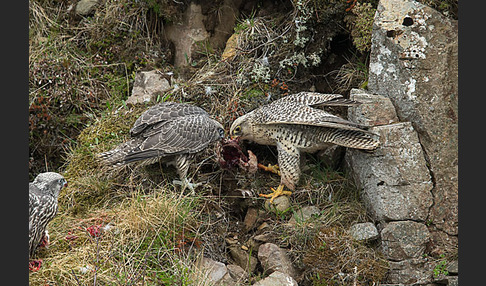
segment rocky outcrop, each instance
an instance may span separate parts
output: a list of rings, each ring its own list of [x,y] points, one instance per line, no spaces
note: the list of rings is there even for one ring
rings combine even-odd
[[[428,218],[435,228],[452,236],[458,235],[458,199],[458,61],[457,22],[448,18],[431,8],[414,1],[381,0],[378,7],[373,28],[372,45],[368,88],[370,92],[385,95],[390,98],[397,111],[400,121],[409,121],[416,131],[425,154],[434,185],[432,191],[434,202]]]
[[[368,92],[352,89],[350,97],[365,103],[349,110],[348,116],[352,121],[371,126],[370,131],[380,134],[381,145],[373,154],[347,149],[345,161],[362,192],[362,197],[371,216],[379,224],[381,249],[389,261],[390,269],[386,283],[409,285],[435,283],[432,273],[437,261],[428,260],[427,254],[437,255],[441,253],[457,251],[457,198],[458,194],[457,173],[458,150],[457,127],[457,21],[450,20],[431,8],[414,1],[381,0],[378,7],[373,28],[372,45],[368,86]],[[447,276],[442,279],[453,284],[457,282],[457,276]]]

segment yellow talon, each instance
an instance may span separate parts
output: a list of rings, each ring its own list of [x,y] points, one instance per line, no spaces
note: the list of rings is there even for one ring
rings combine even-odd
[[[277,174],[280,176],[279,166],[277,165],[272,165],[268,164],[268,166],[266,166],[262,164],[258,163],[258,168]]]
[[[263,197],[270,198],[270,203],[273,203],[273,200],[277,197],[283,195],[290,195],[293,193],[290,191],[285,191],[283,190],[284,186],[283,184],[280,184],[276,190],[274,188],[270,188],[272,191],[272,193],[268,194],[259,194],[260,197]]]

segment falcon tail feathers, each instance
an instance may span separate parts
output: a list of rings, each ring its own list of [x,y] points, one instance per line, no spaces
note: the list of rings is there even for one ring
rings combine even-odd
[[[331,136],[331,140],[329,142],[345,147],[366,150],[374,150],[379,147],[380,142],[379,140],[379,136],[373,133],[366,131],[349,130],[341,129],[336,129]]]

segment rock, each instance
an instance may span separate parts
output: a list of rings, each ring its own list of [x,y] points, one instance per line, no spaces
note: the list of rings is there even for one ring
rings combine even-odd
[[[358,223],[354,225],[351,226],[349,230],[350,235],[356,240],[361,241],[370,241],[379,238],[379,234],[377,229],[374,224],[370,222],[365,222],[367,223]]]
[[[243,223],[245,233],[246,232],[247,232],[254,228],[256,225],[258,218],[259,218],[258,209],[253,207],[249,207],[246,214]]]
[[[76,5],[75,9],[75,13],[78,15],[83,16],[90,16],[90,15],[94,14],[96,7],[99,1],[100,0],[80,0]]]
[[[168,39],[173,42],[175,48],[174,65],[175,67],[188,66],[192,61],[192,54],[196,47],[197,42],[200,42],[209,39],[210,35],[206,30],[204,23],[207,17],[202,12],[201,5],[191,2],[184,13],[183,19],[181,23],[176,23],[165,25],[165,33]]]
[[[458,235],[458,22],[444,16],[436,10],[415,1],[393,0],[380,0],[373,24],[368,87],[370,92],[388,96],[394,104],[400,121],[410,121],[417,132],[434,178],[435,185],[432,191],[434,200],[429,217],[433,226],[452,235]]]
[[[235,282],[240,283],[245,283],[247,279],[249,276],[247,272],[242,268],[240,266],[233,264],[229,264],[231,265],[227,265],[227,267],[228,273]]]
[[[456,286],[460,285],[458,283],[458,276],[448,276],[446,277],[447,281],[447,285],[450,286]]]
[[[203,257],[200,262],[199,267],[201,269],[203,269],[203,271],[207,271],[207,276],[211,282],[216,283],[222,279],[227,273],[227,269],[224,263],[218,262],[213,260],[209,258]]]
[[[352,99],[361,102],[362,104],[348,110],[348,117],[353,119],[354,122],[367,126],[375,126],[392,124],[399,122],[395,108],[389,97],[375,94],[371,94],[364,90],[360,89],[351,89],[350,94],[350,99]]]
[[[255,269],[258,262],[257,258],[252,255],[248,252],[241,249],[239,246],[235,245],[231,245],[230,247],[229,245],[230,254],[233,259],[237,265],[238,265],[246,271],[250,273],[252,273]]]
[[[146,71],[138,72],[135,77],[134,83],[131,96],[127,99],[126,104],[134,104],[152,101],[152,100],[156,100],[157,96],[162,95],[163,93],[171,88],[169,81],[167,79],[166,75],[163,75],[155,70],[152,71]]]
[[[432,273],[430,269],[430,265],[426,259],[420,258],[414,258],[401,261],[388,261],[389,267],[387,277],[385,282],[394,285],[424,285],[432,282]]]
[[[278,271],[295,278],[297,274],[287,254],[287,250],[283,249],[272,243],[265,243],[259,247],[258,252],[258,258],[265,272],[269,273],[271,272]]]
[[[253,284],[253,286],[298,286],[297,282],[290,276],[278,271],[275,271],[267,277]]]
[[[429,241],[430,237],[428,229],[424,224],[411,221],[395,221],[387,224],[381,231],[381,238],[382,240],[381,249],[387,259],[394,260],[401,260],[421,257],[425,251],[426,245]]]
[[[449,262],[446,269],[447,270],[449,274],[453,274],[457,275],[458,273],[458,260],[454,260],[454,261]]]
[[[319,151],[318,150],[317,156],[320,161],[321,162],[326,166],[333,169],[337,169],[342,160],[344,153],[344,147],[337,145],[332,145],[327,148]]]
[[[264,208],[268,211],[277,212],[281,213],[289,209],[290,207],[290,201],[288,197],[288,196],[283,195],[278,197],[273,200],[273,203],[270,203],[270,199],[266,199],[264,204]]]
[[[403,122],[394,124],[373,127],[369,130],[380,135],[381,146],[372,153],[368,153],[353,149],[348,149],[345,156],[346,163],[356,183],[362,190],[362,198],[374,221],[406,220],[425,221],[428,216],[428,212],[433,203],[431,191],[433,186],[423,151],[416,133],[410,122]]]
[[[314,216],[319,216],[320,214],[320,209],[315,206],[305,206],[295,212],[291,218],[290,217],[289,224],[291,224],[302,223],[308,220]]]

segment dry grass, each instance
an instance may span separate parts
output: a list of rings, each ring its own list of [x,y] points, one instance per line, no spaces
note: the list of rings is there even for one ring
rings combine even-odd
[[[194,268],[193,263],[202,250],[200,245],[195,238],[198,231],[198,198],[182,196],[164,189],[143,190],[139,189],[115,204],[89,210],[85,216],[71,216],[61,212],[50,224],[51,245],[48,250],[39,253],[45,263],[38,272],[30,272],[30,281],[34,286],[47,282],[57,285],[89,285],[159,285],[163,283],[186,285],[207,285]],[[100,229],[99,235],[88,232],[90,228],[94,230]]]

